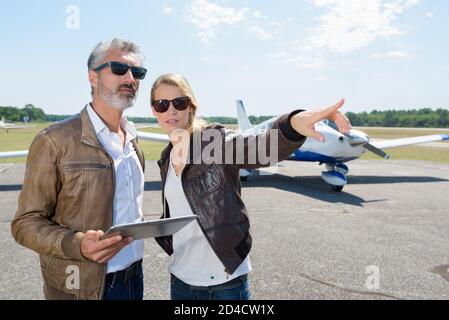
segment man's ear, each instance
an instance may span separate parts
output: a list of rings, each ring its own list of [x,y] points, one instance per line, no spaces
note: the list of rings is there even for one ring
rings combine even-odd
[[[151,111],[152,109],[153,116],[157,117],[156,114],[156,113],[153,106],[151,106]]]
[[[89,70],[88,76],[90,84],[92,88],[98,88],[98,76],[97,72],[93,71],[94,70]]]

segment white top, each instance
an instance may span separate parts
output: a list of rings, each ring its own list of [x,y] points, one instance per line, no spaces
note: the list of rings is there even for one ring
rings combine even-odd
[[[198,286],[209,286],[221,284],[248,273],[251,271],[251,264],[248,256],[233,274],[229,275],[225,270],[224,266],[214,252],[201,229],[197,220],[194,220],[178,232],[173,235],[173,248],[174,250],[172,263],[169,266],[169,271],[178,278],[189,285]],[[176,217],[190,215],[194,214],[191,209],[183,189],[181,181],[181,177],[177,177],[170,161],[165,188],[165,194],[170,210],[170,217]]]
[[[118,134],[110,131],[101,119],[89,104],[87,110],[91,121],[94,127],[97,137],[101,143],[113,160],[115,172],[115,188],[113,210],[113,225],[136,222],[140,222],[143,220],[142,207],[144,180],[144,174],[136,152],[131,142],[136,136],[137,132],[134,126],[123,117],[121,118],[121,126],[126,131],[125,146],[122,145]],[[136,240],[124,248],[107,263],[107,273],[123,270],[136,261],[142,259],[144,247],[143,240]]]

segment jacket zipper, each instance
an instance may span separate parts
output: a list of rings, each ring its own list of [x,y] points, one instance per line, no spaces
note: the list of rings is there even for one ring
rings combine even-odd
[[[112,171],[113,181],[113,190],[115,190],[115,185],[116,181],[114,165],[113,159],[111,157],[106,151],[99,147],[94,145],[90,145],[102,151],[108,158],[110,162],[110,167]],[[106,276],[106,272],[107,264],[103,267],[103,271],[101,285],[100,289],[99,300],[103,300],[102,299],[104,293],[104,289]],[[112,212],[107,223],[108,225],[112,225]],[[112,209],[113,211],[114,201],[114,196],[112,199]]]

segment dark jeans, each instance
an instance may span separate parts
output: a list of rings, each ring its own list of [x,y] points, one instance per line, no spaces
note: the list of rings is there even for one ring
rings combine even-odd
[[[223,284],[203,287],[199,286],[192,286],[184,282],[172,275],[171,278],[171,299],[174,300],[250,300],[251,296],[249,286],[248,275],[246,274]]]
[[[143,300],[143,277],[142,260],[141,260],[124,270],[113,273],[108,274],[106,277],[106,281],[104,294],[103,299],[106,300]]]

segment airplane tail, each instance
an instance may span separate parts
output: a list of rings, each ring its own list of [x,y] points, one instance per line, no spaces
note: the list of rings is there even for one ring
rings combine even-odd
[[[250,122],[245,109],[242,101],[241,100],[237,100],[236,103],[238,120],[238,124],[240,132],[242,132],[252,128],[252,126]]]

